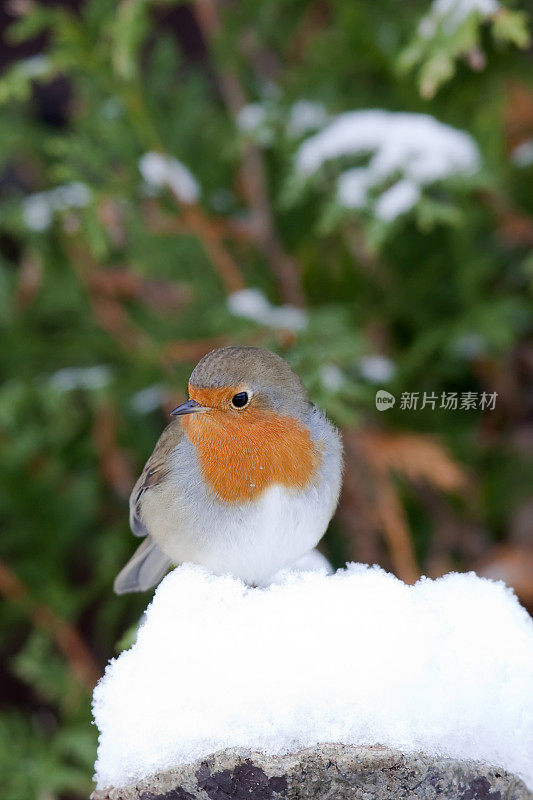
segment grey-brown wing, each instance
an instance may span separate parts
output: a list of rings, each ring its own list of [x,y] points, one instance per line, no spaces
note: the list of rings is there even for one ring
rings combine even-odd
[[[122,594],[141,591],[146,591],[159,583],[166,573],[171,565],[171,561],[152,539],[148,534],[136,551],[114,580],[114,590],[116,594]]]
[[[158,584],[171,565],[171,561],[153,540],[142,520],[140,506],[142,496],[160,483],[168,473],[170,452],[182,440],[183,432],[179,421],[174,421],[165,428],[130,495],[130,524],[132,531],[136,536],[145,537],[144,540],[118,575],[114,583],[114,589],[117,594],[146,590]]]
[[[168,463],[171,450],[178,445],[184,435],[179,419],[172,422],[165,428],[132,491],[129,502],[129,519],[132,532],[139,537],[143,537],[149,534],[141,518],[140,509],[140,501],[144,493],[160,483],[168,473]]]

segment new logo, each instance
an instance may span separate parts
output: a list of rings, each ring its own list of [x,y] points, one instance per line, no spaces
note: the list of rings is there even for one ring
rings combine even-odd
[[[393,407],[396,400],[395,396],[388,392],[384,390],[377,390],[375,398],[375,403],[377,410],[383,411]]]

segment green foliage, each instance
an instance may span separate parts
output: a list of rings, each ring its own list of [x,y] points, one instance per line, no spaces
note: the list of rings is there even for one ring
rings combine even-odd
[[[530,43],[527,14],[521,11],[515,11],[505,8],[498,3],[472,4],[470,12],[460,10],[469,3],[457,1],[441,5],[442,11],[435,5],[423,16],[411,41],[401,53],[398,62],[400,71],[405,72],[417,68],[420,91],[423,97],[432,98],[442,85],[452,78],[456,70],[456,62],[461,58],[470,59],[472,68],[483,68],[485,56],[482,50],[482,30],[484,25],[489,26],[496,44],[501,46],[508,44],[525,49]]]
[[[329,5],[271,0],[225,4],[220,26],[197,22],[196,52],[181,32],[193,25],[194,8],[171,2],[84,0],[78,14],[55,4],[30,3],[8,32],[10,42],[23,42],[45,32],[49,40],[45,56],[12,64],[0,79],[0,164],[6,176],[0,207],[0,473],[1,559],[27,588],[26,598],[13,597],[0,608],[6,684],[15,701],[4,696],[0,729],[0,789],[4,800],[83,798],[89,794],[97,735],[90,723],[90,691],[55,634],[34,611],[44,606],[82,637],[99,669],[122,647],[130,646],[147,597],[113,597],[112,579],[135,546],[127,524],[127,493],[168,417],[168,407],[183,396],[192,365],[208,349],[221,343],[259,344],[278,350],[297,369],[314,400],[345,428],[437,434],[456,458],[476,476],[476,496],[443,501],[452,520],[476,527],[481,548],[508,536],[509,519],[527,496],[530,469],[516,444],[528,411],[521,363],[531,357],[532,263],[531,168],[511,161],[504,122],[510,113],[506,86],[519,74],[529,81],[528,22],[522,8],[502,9],[486,17],[472,12],[450,31],[442,19],[428,37],[418,27],[428,4],[364,0],[341,0]],[[375,200],[400,177],[396,172],[374,187],[366,207],[348,210],[337,201],[336,182],[344,169],[368,167],[369,153],[330,159],[304,181],[295,168],[298,149],[324,122],[290,132],[296,102],[320,103],[329,119],[343,112],[373,108],[426,114],[471,136],[479,152],[480,170],[426,183],[417,203],[388,222],[374,214]],[[275,306],[296,301],[279,274],[292,263],[305,300],[306,325],[294,332],[230,314],[226,298],[236,271],[244,286],[260,288]],[[373,401],[377,387],[394,392],[499,391],[497,412],[429,410],[377,412]],[[198,204],[189,207],[170,184],[146,185],[138,161],[149,151],[172,157],[189,169],[200,187]],[[438,520],[418,496],[408,495],[405,508],[425,570],[438,534]],[[38,115],[38,91],[60,77],[70,82],[64,125],[50,125]],[[328,533],[329,554],[335,559],[357,555],[346,520],[360,513],[349,507]],[[256,123],[247,126],[236,112],[242,101],[256,104]],[[529,238],[504,234],[509,218],[529,227]],[[450,555],[459,568],[472,567],[473,547]],[[387,368],[380,378],[368,368],[368,358],[379,356]],[[346,474],[365,468],[352,460]]]

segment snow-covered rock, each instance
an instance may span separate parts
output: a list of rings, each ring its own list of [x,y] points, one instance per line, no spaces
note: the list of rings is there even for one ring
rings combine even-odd
[[[198,566],[184,565],[171,572],[158,587],[134,646],[110,663],[94,694],[94,712],[100,735],[96,773],[98,788],[122,786],[150,775],[195,762],[225,748],[240,748],[277,756],[326,743],[389,747],[408,753],[424,752],[430,757],[480,761],[517,774],[533,787],[533,621],[506,586],[469,574],[451,574],[435,581],[423,579],[411,587],[377,568],[353,565],[333,575],[289,573],[268,589],[253,589],[230,577],[214,577]]]
[[[282,800],[287,797],[293,800],[396,800],[492,800],[533,800],[533,795],[520,780],[500,769],[491,768],[479,763],[428,756],[422,753],[405,754],[388,748],[328,744],[306,749],[290,755],[267,755],[235,748],[222,751],[188,765],[180,766],[126,786],[97,791],[93,795],[93,800],[197,800]]]

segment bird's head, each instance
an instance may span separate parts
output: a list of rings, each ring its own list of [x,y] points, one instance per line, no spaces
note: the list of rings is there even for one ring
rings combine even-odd
[[[320,444],[313,442],[308,424],[309,401],[301,382],[282,358],[268,351],[250,347],[227,347],[209,352],[194,369],[189,382],[189,400],[171,412],[179,418],[189,440],[195,446],[203,478],[219,497],[230,502],[241,502],[255,499],[272,484],[280,484],[295,489],[303,489],[315,476],[321,459]]]
[[[281,357],[269,351],[251,347],[225,347],[210,352],[201,360],[192,372],[189,382],[189,400],[178,407],[171,413],[176,416],[205,413],[224,421],[223,415],[232,415],[225,420],[239,419],[243,422],[252,422],[258,419],[288,417],[303,419],[309,408],[309,402],[305,391],[298,377]]]

